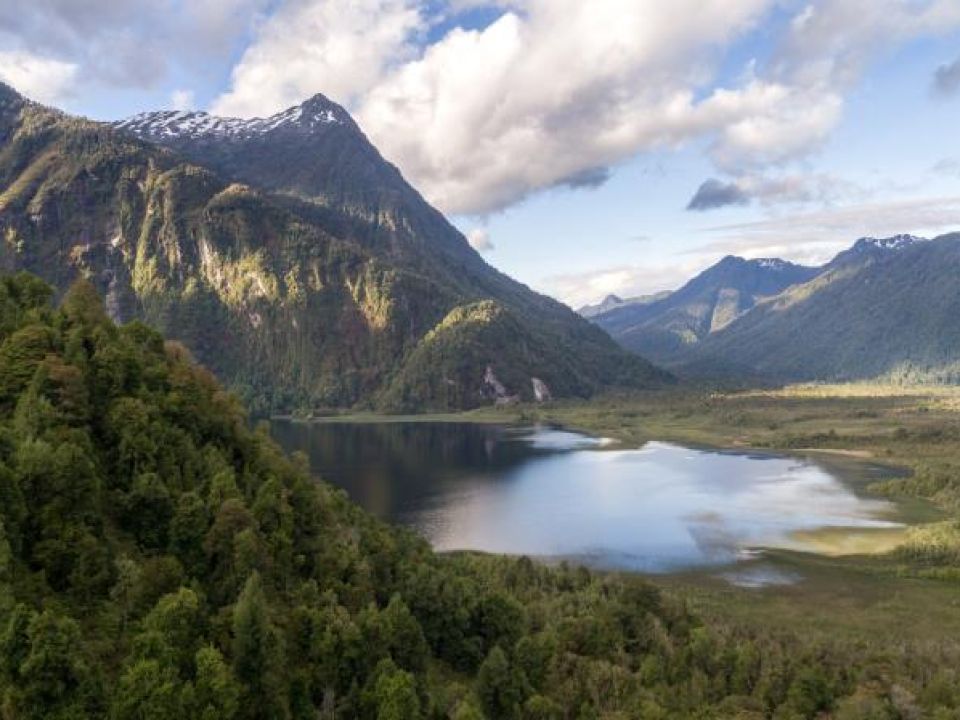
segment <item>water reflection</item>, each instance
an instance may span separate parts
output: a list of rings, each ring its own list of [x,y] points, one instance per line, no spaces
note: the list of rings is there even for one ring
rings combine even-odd
[[[834,474],[814,463],[770,455],[699,451],[664,443],[650,443],[638,450],[600,449],[602,441],[555,429],[514,429],[490,425],[443,423],[298,424],[275,422],[274,436],[289,449],[306,451],[315,473],[346,489],[353,499],[380,517],[416,527],[440,550],[469,549],[585,560],[599,566],[658,571],[698,565],[729,563],[752,546],[804,547],[803,537],[825,529],[850,528],[852,532],[896,527],[883,517],[891,511],[889,504],[859,497]]]

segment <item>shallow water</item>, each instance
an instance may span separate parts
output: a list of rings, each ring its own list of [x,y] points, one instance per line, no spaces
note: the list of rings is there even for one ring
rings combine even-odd
[[[356,502],[381,518],[415,527],[439,550],[472,550],[580,560],[601,567],[659,572],[734,562],[756,547],[786,547],[816,551],[820,532],[862,536],[896,528],[890,503],[859,496],[852,488],[860,478],[844,477],[844,470],[807,460],[769,454],[700,450],[654,441],[638,449],[618,449],[601,440],[552,428],[516,428],[464,423],[331,423],[301,424],[279,421],[272,424],[274,436],[289,450],[305,451],[315,474],[345,489]]]

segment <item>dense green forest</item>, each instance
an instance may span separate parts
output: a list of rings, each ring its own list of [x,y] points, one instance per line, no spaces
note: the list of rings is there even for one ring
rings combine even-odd
[[[59,298],[77,277],[87,278],[104,295],[110,316],[121,322],[140,319],[182,343],[258,414],[359,406],[394,411],[465,409],[494,403],[485,375],[492,366],[507,395],[532,401],[535,377],[548,385],[553,397],[589,397],[610,387],[650,387],[671,381],[668,375],[617,346],[611,338],[560,303],[530,290],[489,266],[458,231],[422,199],[378,153],[353,122],[285,129],[282,156],[293,154],[340,192],[310,201],[273,195],[262,188],[275,187],[265,155],[286,169],[276,137],[255,156],[245,147],[231,150],[254,164],[238,177],[234,165],[214,163],[226,176],[107,125],[75,118],[28,101],[0,81],[0,270],[33,272],[53,285]]]
[[[0,280],[0,716],[5,720],[107,718],[122,720],[284,718],[470,719],[555,718],[863,718],[960,717],[960,645],[948,639],[935,646],[831,644],[758,628],[704,625],[680,603],[639,577],[536,564],[528,559],[467,555],[437,556],[417,536],[376,522],[350,503],[341,492],[311,480],[302,460],[285,458],[262,429],[252,429],[239,403],[182,349],[139,322],[116,328],[91,286],[77,283],[54,310],[51,287],[24,273]]]

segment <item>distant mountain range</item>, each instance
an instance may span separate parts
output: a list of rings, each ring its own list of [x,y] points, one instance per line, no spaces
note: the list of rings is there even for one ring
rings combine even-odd
[[[576,311],[585,318],[592,318],[598,316],[620,307],[628,305],[640,305],[650,303],[664,298],[671,294],[668,290],[660,293],[634,297],[624,299],[614,294],[609,294],[600,302],[596,304],[581,307]]]
[[[592,318],[623,345],[683,374],[760,378],[776,381],[847,380],[880,378],[960,382],[960,233],[931,240],[904,235],[881,239],[864,238],[820,268],[802,267],[781,261],[725,258],[667,297],[654,303],[623,304]]]
[[[728,256],[690,281],[678,290],[652,301],[627,302],[593,317],[594,321],[606,330],[625,346],[633,350],[644,348],[651,356],[670,362],[711,334],[721,330],[756,305],[762,298],[777,294],[792,285],[812,278],[818,270],[774,259],[746,260],[738,257]]]
[[[535,293],[487,265],[459,233],[384,160],[344,109],[320,95],[268,119],[242,120],[179,112],[146,113],[111,126],[72,117],[27,101],[8,86],[0,89],[0,269],[33,271],[62,291],[78,276],[93,279],[116,320],[143,319],[180,341],[260,412],[305,407],[362,405],[395,410],[469,407],[519,398],[587,396],[613,386],[646,387],[670,380],[668,375],[616,345],[606,334],[554,300]]]

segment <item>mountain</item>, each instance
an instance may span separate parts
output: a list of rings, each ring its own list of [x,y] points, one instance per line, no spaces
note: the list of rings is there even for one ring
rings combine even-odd
[[[604,313],[615,308],[619,307],[624,304],[625,300],[614,294],[610,294],[598,303],[592,305],[588,304],[577,309],[578,314],[586,318],[590,318]]]
[[[446,238],[452,247],[462,246],[457,232],[406,183],[397,169],[385,161],[345,110],[322,95],[317,95],[302,104],[264,119],[221,118],[204,112],[182,111],[148,112],[114,123],[115,127],[149,142],[169,147],[194,162],[214,170],[224,177],[271,191],[289,194],[380,225],[409,226],[409,236],[429,241],[430,237]]]
[[[747,381],[843,381],[867,379],[960,382],[960,233],[929,240],[911,235],[898,235],[887,238],[862,238],[821,267],[807,268],[776,260],[745,260],[728,256],[662,301],[640,306],[622,305],[592,319],[624,345],[676,370],[681,375]]]
[[[926,242],[926,239],[906,234],[901,234],[886,238],[865,237],[859,239],[848,249],[839,253],[828,263],[822,268],[823,270],[834,269],[843,266],[859,265],[886,257],[920,243]]]
[[[775,259],[761,259],[747,260],[729,255],[691,280],[678,290],[652,302],[623,304],[593,317],[593,321],[606,330],[624,346],[661,362],[674,362],[707,337],[722,330],[752,308],[764,298],[778,294],[788,287],[811,279],[818,270]]]
[[[610,386],[644,387],[670,379],[647,362],[621,350],[605,334],[556,301],[537,294],[488,266],[441,214],[428,205],[379,154],[344,110],[320,96],[265,121],[224,120],[201,114],[159,113],[132,119],[119,128],[75,118],[27,101],[7,86],[0,86],[0,269],[33,271],[62,291],[78,276],[89,278],[104,295],[113,319],[143,319],[183,342],[195,356],[261,412],[303,407],[364,405],[393,410],[471,407],[498,400],[533,399],[544,383],[553,397],[587,396]]]
[[[614,294],[607,295],[601,302],[591,305],[590,304],[580,307],[577,311],[581,316],[590,319],[626,305],[647,304],[664,298],[671,293],[668,291],[658,293],[624,299]]]
[[[701,362],[715,360],[748,367],[775,380],[845,380],[885,378],[960,382],[960,234],[949,234],[927,242],[907,235],[885,240],[863,239],[828,263],[815,278],[764,301],[721,332],[706,339],[691,356]]]

